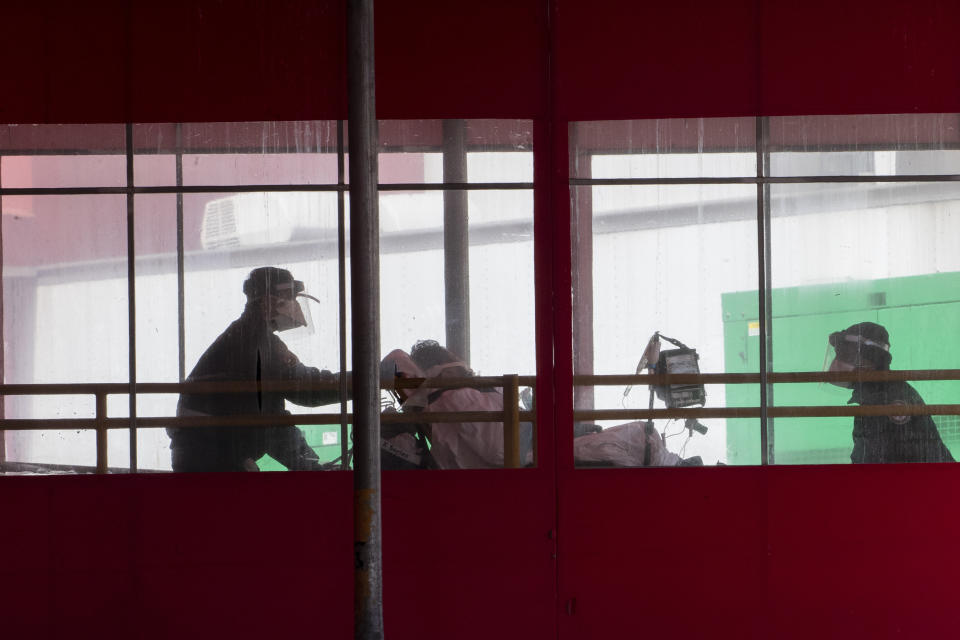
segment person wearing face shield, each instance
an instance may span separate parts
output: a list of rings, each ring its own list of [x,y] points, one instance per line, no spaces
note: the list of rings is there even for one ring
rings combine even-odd
[[[856,416],[854,420],[852,463],[935,462],[953,462],[954,458],[944,444],[931,415],[884,415],[880,416]],[[829,367],[830,371],[887,371],[892,360],[888,333],[883,326],[870,322],[862,322],[830,335],[829,343],[836,354]],[[925,404],[918,392],[906,382],[882,382],[858,381],[853,383],[841,382],[835,384],[853,389],[853,393],[849,402],[864,405],[895,405],[912,406]]]
[[[262,267],[252,270],[242,287],[247,299],[243,312],[205,351],[188,377],[187,382],[291,381],[305,384],[328,383],[328,388],[320,390],[306,388],[280,392],[220,393],[181,393],[177,410],[177,416],[280,415],[289,413],[285,408],[286,400],[305,407],[337,403],[340,399],[336,386],[340,375],[304,365],[275,333],[307,325],[298,297],[316,299],[304,293],[304,285],[287,270],[274,267]],[[213,471],[258,471],[256,460],[267,454],[291,470],[311,470],[320,468],[317,456],[307,443],[301,430],[292,424],[262,427],[231,426],[167,428],[171,441],[172,464],[174,472]]]

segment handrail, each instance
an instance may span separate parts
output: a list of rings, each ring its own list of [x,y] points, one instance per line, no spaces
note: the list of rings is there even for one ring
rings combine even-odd
[[[36,419],[0,418],[0,430],[52,430],[93,429],[96,434],[96,473],[108,473],[107,432],[111,429],[131,429],[131,417],[113,418],[107,416],[107,396],[121,394],[170,394],[177,393],[218,394],[295,391],[340,390],[340,383],[284,381],[232,381],[224,382],[144,383],[104,383],[0,384],[0,396],[15,395],[94,395],[96,412],[92,418],[42,418]],[[503,388],[504,406],[503,411],[466,411],[381,414],[381,423],[503,422],[505,467],[519,467],[519,421],[536,421],[536,411],[519,411],[519,385],[535,387],[536,377],[510,374],[497,377],[487,376],[395,379],[382,385],[385,390],[422,387],[433,388],[462,388],[468,386],[487,386]],[[272,415],[185,416],[136,417],[136,428],[254,427],[259,426],[340,424],[345,415],[339,412]],[[354,415],[347,413],[345,419],[352,422]]]
[[[960,415],[960,404],[910,405],[895,404],[891,405],[823,405],[767,406],[767,415],[772,418],[880,416],[887,415]],[[943,381],[960,380],[960,368],[934,370],[864,371],[840,372],[823,371],[817,372],[771,372],[766,375],[767,383],[900,382],[915,380],[928,381]],[[760,384],[760,373],[704,373],[700,374],[640,374],[636,375],[580,374],[573,376],[575,386],[618,386],[647,384],[661,386],[673,384]],[[761,418],[761,408],[749,407],[713,407],[674,409],[608,409],[574,410],[573,418],[577,421],[627,419],[631,420],[705,418]]]
[[[107,430],[131,428],[131,418],[112,418],[107,416],[107,396],[121,394],[168,394],[191,393],[203,394],[335,390],[339,390],[340,383],[284,381],[234,381],[228,382],[29,384],[0,384],[0,396],[33,395],[93,395],[95,400],[95,415],[91,418],[0,419],[0,430],[92,429],[96,432],[97,473],[107,473]],[[422,423],[502,422],[504,426],[504,467],[523,466],[519,456],[519,422],[536,422],[536,411],[519,411],[519,386],[536,387],[536,377],[509,374],[504,376],[419,378],[402,378],[384,381],[383,389],[438,388],[460,388],[470,386],[490,386],[503,388],[504,411],[468,411],[383,414],[380,421],[386,424],[415,421]],[[191,416],[136,417],[136,428],[240,427],[282,425],[339,425],[344,416],[338,412],[283,415]],[[960,404],[817,406],[767,406],[767,416],[774,418],[877,416],[884,415],[960,415]],[[766,377],[769,383],[882,382],[960,380],[960,369],[924,370],[831,372],[769,372]],[[760,384],[760,373],[705,373],[701,374],[574,375],[574,386],[664,385],[677,384]],[[679,409],[608,409],[574,410],[573,419],[577,421],[626,419],[630,420],[704,418],[760,418],[760,407],[703,407]],[[345,418],[352,422],[352,413]]]
[[[837,405],[771,406],[767,408],[767,416],[775,418],[830,417],[929,415],[960,415],[960,404],[911,405],[893,404],[884,405]],[[575,410],[573,419],[577,421],[627,419],[631,420],[705,418],[758,418],[762,415],[759,407],[717,407],[711,408],[659,409],[609,409]]]
[[[282,426],[293,425],[340,425],[342,413],[306,413],[304,414],[204,416],[136,417],[137,428],[152,428],[173,427],[177,428]],[[381,422],[387,424],[407,423],[413,421],[422,423],[463,422],[499,422],[505,419],[504,411],[458,411],[454,412],[438,412],[381,414]],[[54,430],[95,429],[98,419],[93,417],[88,419],[78,418],[61,419],[55,418],[21,419],[0,419],[0,430]],[[99,420],[104,430],[129,428],[130,419],[117,417]],[[519,421],[530,421],[536,418],[536,411],[518,411]],[[352,421],[353,413],[346,413],[347,420]]]
[[[238,381],[146,383],[138,382],[132,385],[128,383],[60,383],[0,384],[0,396],[13,395],[94,395],[101,393],[108,395],[126,394],[132,391],[138,394],[224,393],[340,390],[340,382],[265,381]],[[422,386],[429,388],[458,388],[470,386],[503,386],[505,376],[474,376],[476,377],[401,378],[394,381],[386,381],[381,387],[386,390],[416,388]],[[518,385],[536,387],[536,376],[518,376]],[[348,391],[350,380],[348,376]]]
[[[871,371],[836,372],[832,371],[808,372],[767,372],[766,381],[770,383],[864,382],[896,382],[911,381],[960,380],[960,369],[929,369],[923,370]],[[760,384],[760,373],[701,373],[699,374],[642,374],[630,375],[608,374],[578,374],[573,376],[573,385],[578,386],[617,386],[650,384],[660,386],[674,384]]]

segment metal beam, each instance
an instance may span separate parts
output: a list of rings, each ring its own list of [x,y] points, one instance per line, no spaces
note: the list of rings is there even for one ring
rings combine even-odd
[[[378,137],[375,103],[374,26],[373,0],[350,0],[347,11],[350,213],[351,285],[354,427],[354,638],[366,640],[380,640],[383,636],[380,483],[380,403],[379,268],[378,169],[377,165]]]
[[[468,194],[463,190],[444,190],[443,195],[444,211],[443,226],[446,347],[466,362],[470,362],[470,328]],[[463,119],[443,120],[443,183],[467,183],[466,124]]]

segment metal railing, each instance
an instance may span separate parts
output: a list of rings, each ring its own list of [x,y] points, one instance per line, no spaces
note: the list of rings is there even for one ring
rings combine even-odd
[[[109,430],[146,428],[237,427],[293,425],[341,425],[352,422],[353,414],[341,412],[271,415],[108,417],[106,400],[110,395],[257,393],[321,390],[339,390],[339,383],[248,382],[136,383],[24,384],[0,385],[0,396],[60,395],[93,396],[95,409],[91,418],[0,418],[0,430],[93,430],[96,434],[96,473],[108,473],[107,434]],[[501,422],[504,430],[504,468],[522,467],[525,461],[520,459],[520,422],[531,422],[534,428],[533,442],[536,442],[536,411],[520,411],[519,406],[519,388],[536,386],[536,377],[508,374],[504,376],[423,378],[400,379],[386,382],[383,389],[494,387],[503,388],[503,411],[460,411],[381,414],[381,423],[388,424],[411,422],[431,423]],[[893,415],[960,415],[960,404],[934,404],[914,405],[892,404],[888,405],[816,406],[768,406],[765,411],[769,418],[806,418]],[[960,381],[960,369],[854,372],[770,372],[765,376],[768,384],[858,382]],[[670,409],[574,409],[573,421],[709,418],[761,418],[761,407],[750,406]],[[597,386],[695,384],[761,384],[760,373],[706,373],[702,374],[573,375],[574,386]]]
[[[297,425],[342,425],[353,422],[353,414],[344,412],[265,415],[108,417],[107,398],[112,395],[277,393],[300,391],[340,390],[340,383],[315,383],[260,381],[231,382],[139,383],[19,384],[0,385],[0,396],[38,396],[55,395],[92,396],[94,400],[94,416],[87,418],[0,418],[0,431],[51,430],[93,430],[96,435],[96,473],[108,473],[107,434],[109,430],[149,428],[240,427],[259,427]],[[535,376],[508,375],[491,377],[437,378],[412,378],[386,382],[382,387],[387,390],[419,388],[453,389],[467,387],[497,387],[503,389],[504,407],[503,411],[478,411],[387,413],[381,415],[381,423],[388,424],[413,422],[427,423],[502,422],[504,430],[504,467],[511,468],[524,466],[519,456],[519,422],[532,422],[536,431],[536,411],[519,411],[519,386],[535,387]]]
[[[770,384],[797,383],[869,382],[943,381],[960,380],[960,369],[834,372],[768,372],[764,380]],[[865,405],[849,406],[807,405],[797,406],[781,405],[767,407],[767,415],[772,418],[781,417],[837,417],[891,415],[960,415],[960,404],[936,404],[910,405],[897,404],[893,405]],[[761,373],[703,373],[693,374],[590,375],[586,374],[573,375],[574,386],[608,386],[645,385],[664,386],[672,384],[761,384]],[[574,420],[642,419],[709,418],[760,418],[761,407],[704,407],[677,409],[598,409],[574,411]]]

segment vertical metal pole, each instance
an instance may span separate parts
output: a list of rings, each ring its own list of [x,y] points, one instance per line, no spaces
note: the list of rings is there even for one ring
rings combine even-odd
[[[6,380],[5,373],[5,318],[4,295],[5,287],[3,249],[3,199],[0,195],[0,384],[5,384]],[[0,429],[0,466],[6,461],[5,440],[5,431]],[[6,419],[6,395],[0,395],[0,419]],[[0,158],[0,187],[3,183],[2,178],[2,158]]]
[[[176,240],[177,262],[178,346],[178,361],[179,381],[184,382],[186,378],[185,345],[185,257],[184,234],[184,205],[182,188],[183,182],[182,123],[175,123],[175,155],[176,185],[178,189],[176,196]]]
[[[594,373],[593,278],[593,222],[592,199],[594,186],[578,186],[573,189],[574,199],[571,214],[572,327],[574,344],[573,363],[573,375],[588,375]],[[578,410],[592,410],[595,405],[595,388],[591,386],[575,386],[574,391],[574,408]],[[576,150],[577,165],[575,173],[571,168],[570,173],[582,178],[592,178],[592,153]],[[638,352],[642,352],[644,346],[637,344]],[[574,139],[573,149],[578,146]]]
[[[443,191],[444,205],[444,268],[446,347],[462,358],[466,362],[470,361],[469,253],[468,214],[468,192],[464,189],[448,189]],[[461,119],[443,120],[443,183],[467,183],[466,122]]]
[[[771,217],[771,184],[764,179],[763,190],[763,201],[764,248],[762,268],[764,272],[764,310],[765,330],[762,334],[765,342],[765,367],[768,372],[774,371],[773,360],[773,345],[772,274],[772,267],[771,238],[772,234]],[[769,128],[769,117],[761,117],[761,143],[763,178],[770,177]],[[775,418],[767,416],[767,464],[775,464]],[[768,382],[766,386],[766,403],[768,407],[774,405],[774,385]]]
[[[519,454],[519,390],[517,374],[503,375],[504,432],[504,468],[517,468],[523,466]]]
[[[765,179],[769,171],[769,162],[766,146],[766,118],[757,116],[755,138],[757,161],[757,240],[758,270],[758,294],[760,381],[760,409],[761,465],[773,464],[773,439],[772,426],[768,417],[768,409],[772,390],[766,378],[770,367],[769,338],[770,325],[769,266],[769,225],[770,221],[768,208],[769,188]]]
[[[338,257],[339,349],[339,371],[347,372],[347,307],[346,284],[347,273],[346,268],[346,218],[344,186],[346,181],[343,120],[337,120],[337,150],[338,184],[340,188],[337,193],[338,203]],[[347,390],[347,376],[341,372],[340,381],[340,406],[341,420],[340,429],[341,469],[349,469],[349,442],[347,408],[348,397]]]
[[[349,151],[350,187],[350,223],[353,390],[354,416],[354,550],[355,558],[354,637],[358,639],[377,640],[383,638],[380,486],[380,396],[379,365],[380,360],[378,179],[377,160],[378,140],[375,101],[374,42],[374,15],[373,0],[350,0],[347,9]]]
[[[134,185],[134,158],[133,125],[129,121],[126,125],[126,182],[127,228],[128,286],[128,375],[130,387],[128,396],[129,402],[129,471],[134,474],[137,470],[137,428],[136,424],[137,408],[136,383],[137,379],[136,336],[135,253],[135,197],[133,189]]]
[[[96,470],[98,474],[106,474],[108,470],[108,433],[105,422],[107,411],[107,397],[105,393],[101,392],[97,392],[95,396],[96,462]]]

